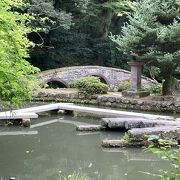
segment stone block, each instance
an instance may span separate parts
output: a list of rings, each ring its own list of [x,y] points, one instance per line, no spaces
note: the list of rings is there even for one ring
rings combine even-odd
[[[123,91],[122,94],[123,96],[133,98],[137,98],[146,97],[150,95],[150,92],[142,90],[136,91],[130,90],[126,90],[128,91]]]
[[[99,131],[103,129],[104,128],[100,125],[93,125],[89,124],[91,125],[80,125],[76,126],[76,130],[79,131]]]
[[[121,139],[119,140],[103,140],[102,143],[102,147],[107,148],[122,148],[129,147],[127,148],[132,147],[138,147],[147,146],[148,144],[148,142],[146,141],[134,141],[132,142],[127,140]]]
[[[22,119],[22,125],[25,127],[30,127],[31,125],[31,120],[29,119]]]

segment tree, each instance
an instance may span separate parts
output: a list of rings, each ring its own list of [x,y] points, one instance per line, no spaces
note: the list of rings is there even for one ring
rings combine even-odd
[[[111,25],[112,21],[114,15],[118,16],[122,16],[132,11],[134,7],[135,4],[136,3],[131,0],[91,0],[89,3],[87,12],[90,16],[92,15],[96,18],[96,22],[98,19],[98,24],[97,24],[100,34],[101,38],[107,38],[109,33],[109,29]]]
[[[145,62],[148,66],[154,66],[159,68],[162,76],[165,80],[163,84],[163,95],[172,95],[175,80],[174,76],[175,72],[179,66],[180,60],[180,12],[180,0],[140,0],[137,4],[133,13],[129,17],[129,22],[125,24],[122,30],[122,35],[112,36],[111,37],[112,40],[117,43],[119,49],[123,50],[126,54],[131,55],[134,60],[141,60]]]
[[[37,72],[38,72],[38,68],[36,68],[29,64],[25,59],[29,57],[28,52],[29,47],[33,46],[33,43],[27,39],[27,34],[33,30],[26,26],[32,21],[33,17],[26,14],[21,14],[14,10],[21,9],[24,5],[21,0],[1,0],[0,3],[0,100],[5,101],[9,101],[19,106],[24,100],[31,99],[33,91],[36,87],[36,78],[32,75]]]
[[[38,34],[33,32],[29,37],[34,42],[39,45],[32,49],[30,55],[30,59],[27,59],[34,65],[38,67],[43,70],[54,68],[69,66],[80,65],[100,65],[105,66],[127,68],[126,64],[121,62],[127,57],[122,55],[122,52],[117,51],[115,44],[108,38],[108,34],[115,26],[118,27],[122,25],[121,21],[125,19],[124,17],[117,16],[117,12],[121,11],[112,12],[113,17],[108,19],[106,15],[104,15],[105,9],[110,9],[110,12],[112,7],[101,7],[103,6],[107,6],[107,4],[100,0],[39,0],[29,0],[30,6],[27,11],[31,13],[36,13],[35,17],[39,19],[43,18],[42,14],[46,14],[47,20],[43,23],[36,21],[31,25],[39,24],[41,27],[45,26],[47,30]],[[63,11],[70,18],[67,22],[71,21],[71,25],[68,30],[66,21],[59,21],[50,14],[56,14],[55,12],[59,13]],[[63,19],[64,15],[58,15],[59,19]],[[49,20],[56,22],[56,24],[48,23]],[[126,0],[117,0],[120,2]],[[111,2],[110,0],[106,2]]]
[[[67,13],[59,8],[58,7],[58,5],[57,5],[59,1],[47,0],[28,0],[29,4],[27,11],[28,13],[33,15],[35,17],[34,21],[32,25],[35,27],[41,27],[46,28],[46,33],[51,30],[54,29],[58,29],[56,28],[62,27],[65,29],[69,29],[72,24],[72,15],[71,13]],[[56,6],[57,8],[55,8]]]

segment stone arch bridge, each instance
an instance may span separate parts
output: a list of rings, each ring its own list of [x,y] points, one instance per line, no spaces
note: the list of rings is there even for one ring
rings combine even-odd
[[[47,83],[53,82],[57,82],[61,83],[64,87],[69,87],[69,84],[73,81],[78,79],[82,77],[89,76],[98,76],[104,82],[109,85],[109,89],[111,90],[118,87],[119,83],[124,80],[130,79],[131,75],[130,72],[122,69],[110,68],[111,67],[93,66],[73,66],[75,67],[70,67],[54,69],[50,70],[44,71],[40,73],[40,77],[42,78],[44,84]],[[145,77],[142,76],[142,85],[150,84],[155,82],[149,78]]]

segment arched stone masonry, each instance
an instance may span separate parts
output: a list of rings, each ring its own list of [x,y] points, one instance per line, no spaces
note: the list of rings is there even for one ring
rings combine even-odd
[[[82,77],[89,76],[97,76],[105,80],[105,81],[109,86],[110,90],[117,88],[120,82],[131,78],[131,72],[125,70],[113,68],[97,66],[73,66],[75,67],[70,67],[54,69],[46,71],[41,72],[39,75],[42,79],[44,83],[50,82],[53,81],[58,81],[62,83],[68,87],[71,82],[78,79]],[[146,85],[147,84],[154,83],[156,82],[150,79],[151,78],[143,77],[142,75],[142,86]]]

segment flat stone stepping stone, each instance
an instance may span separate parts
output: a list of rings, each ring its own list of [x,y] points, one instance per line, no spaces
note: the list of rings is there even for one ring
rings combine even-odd
[[[89,124],[91,125],[77,125],[76,128],[77,131],[98,131],[102,130],[102,126],[100,125],[93,125]]]
[[[103,140],[102,143],[102,147],[109,148],[116,148],[131,147],[141,147],[145,145],[143,141],[133,142],[128,142],[127,140],[121,139],[119,140]]]
[[[134,128],[144,128],[148,127],[165,126],[175,126],[180,125],[180,121],[176,121],[162,120],[154,120],[142,118],[136,118],[138,117],[132,118],[128,117],[126,118],[103,118],[101,122],[101,125],[106,128],[114,129],[115,128],[124,129],[128,130]]]
[[[141,128],[135,128],[128,131],[129,136],[136,139],[143,139],[145,135],[158,135],[164,137],[162,138],[168,137],[166,138],[174,139],[180,141],[180,126],[159,126],[161,127],[157,127]]]

